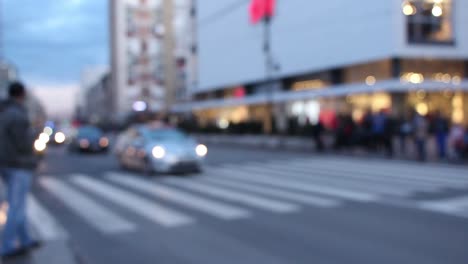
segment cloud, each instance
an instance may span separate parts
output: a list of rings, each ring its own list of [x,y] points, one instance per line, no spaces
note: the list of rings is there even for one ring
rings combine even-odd
[[[86,17],[74,15],[72,17],[64,15],[60,15],[58,16],[44,19],[40,21],[33,21],[24,23],[23,27],[24,33],[27,33],[39,35],[43,35],[45,33],[52,33],[57,32],[62,29],[66,29],[71,21],[76,25],[80,25],[85,23]]]
[[[71,117],[74,111],[79,90],[79,86],[76,84],[52,83],[41,83],[43,84],[34,85],[31,91],[39,100],[46,110],[49,117],[54,118],[67,118]]]
[[[5,45],[6,57],[18,67],[21,76],[29,82],[39,79],[45,79],[51,82],[62,82],[67,83],[79,81],[81,69],[89,65],[108,65],[108,46],[107,1],[101,0],[40,0],[6,0],[4,4],[5,12]]]
[[[86,1],[87,0],[67,0],[69,1],[64,1],[64,5],[65,4],[73,8],[75,8],[75,7],[83,5]]]

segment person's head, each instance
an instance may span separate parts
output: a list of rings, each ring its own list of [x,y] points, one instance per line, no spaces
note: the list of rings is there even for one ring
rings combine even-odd
[[[9,98],[13,100],[21,102],[24,101],[24,100],[26,96],[26,90],[23,84],[19,82],[14,82],[9,85]]]

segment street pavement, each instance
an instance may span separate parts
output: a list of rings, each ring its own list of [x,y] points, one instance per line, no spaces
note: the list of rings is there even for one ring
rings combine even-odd
[[[385,263],[468,264],[468,178],[467,167],[444,164],[429,164],[368,158],[358,158],[302,153],[233,148],[211,147],[204,172],[198,175],[142,176],[135,172],[120,170],[112,155],[83,155],[67,153],[63,148],[52,149],[45,161],[36,180],[33,193],[29,198],[28,214],[33,231],[45,242],[45,247],[31,256],[11,263],[42,263],[47,264],[90,263],[270,263]]]

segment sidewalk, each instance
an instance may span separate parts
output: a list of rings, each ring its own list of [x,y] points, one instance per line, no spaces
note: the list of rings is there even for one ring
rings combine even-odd
[[[0,263],[5,264],[75,264],[79,263],[73,253],[69,246],[63,241],[57,241],[55,242],[44,242],[44,245],[39,249],[24,257],[21,257],[7,261],[0,261]]]
[[[32,252],[28,255],[24,257],[20,257],[6,261],[2,261],[0,257],[0,264],[67,264],[76,264],[81,263],[77,261],[77,257],[74,253],[67,240],[58,240],[56,241],[42,241],[43,244],[42,247]],[[0,203],[4,200],[5,194],[5,190],[3,185],[0,181]],[[32,227],[32,233],[34,238],[41,240],[40,236],[35,231]],[[2,236],[3,226],[0,226],[0,239]],[[4,214],[5,212],[0,211],[0,214]]]
[[[214,144],[245,147],[266,149],[275,150],[283,150],[307,152],[315,152],[315,144],[313,138],[286,136],[254,135],[232,135],[210,134],[196,134],[195,136],[200,142],[208,144]],[[326,147],[325,153],[329,153],[347,155],[362,157],[386,157],[383,153],[368,152],[362,148],[357,147],[353,147],[343,151],[335,152],[332,150],[333,142],[333,136],[324,136],[323,140]],[[416,160],[417,158],[414,142],[410,139],[407,140],[406,145],[406,151],[402,154],[397,137],[394,140],[394,159],[409,160]],[[427,161],[436,162],[440,161],[437,154],[437,149],[435,139],[430,138],[427,143]]]

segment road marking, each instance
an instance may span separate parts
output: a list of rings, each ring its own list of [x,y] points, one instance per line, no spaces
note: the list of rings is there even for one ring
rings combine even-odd
[[[83,175],[73,175],[72,182],[84,188],[89,191],[140,215],[165,227],[176,227],[193,223],[194,219],[186,215],[162,206],[156,203],[137,196],[133,194],[115,187],[106,184]]]
[[[92,200],[85,195],[79,192],[67,184],[49,177],[45,178],[41,178],[39,182],[42,187],[60,199],[62,203],[63,203],[75,213],[86,221],[92,226],[103,233],[108,234],[114,234],[133,231],[136,229],[135,225],[128,221],[101,205]]]
[[[221,198],[227,200],[235,202],[243,203],[250,206],[273,212],[278,213],[287,213],[294,212],[299,210],[299,206],[294,204],[278,201],[244,193],[240,193],[235,191],[210,185],[198,183],[192,180],[184,179],[185,180],[170,178],[172,179],[165,179],[165,182],[177,186],[197,191],[202,193]]]
[[[45,209],[33,195],[28,195],[27,200],[27,215],[28,219],[36,231],[38,232],[41,239],[47,241],[65,240],[68,238],[68,234],[65,230],[56,220],[50,213],[49,211]]]
[[[465,217],[468,217],[468,196],[463,196],[465,197],[460,197],[440,200],[434,201],[429,201],[419,202],[418,204],[421,209],[433,211],[437,212]]]
[[[140,179],[135,175],[126,175],[119,173],[109,173],[108,180],[124,185],[133,189],[147,193],[163,200],[168,200],[196,210],[198,210],[213,216],[227,220],[231,220],[248,217],[249,213],[248,211],[237,207],[207,199],[156,183],[147,181]]]
[[[468,178],[461,178],[458,176],[453,176],[445,177],[446,175],[444,171],[435,169],[429,171],[422,168],[411,168],[410,166],[396,167],[402,164],[391,164],[393,163],[385,164],[363,163],[344,161],[339,161],[325,160],[323,161],[290,161],[289,163],[285,163],[285,166],[297,167],[304,169],[317,169],[317,167],[327,169],[337,169],[341,170],[345,169],[349,172],[360,172],[376,176],[387,177],[393,177],[408,180],[408,181],[425,182],[435,184],[462,184],[468,182]],[[440,178],[442,174],[445,178]]]
[[[276,188],[267,187],[259,186],[255,186],[251,184],[236,182],[226,178],[219,178],[215,176],[209,176],[201,180],[217,184],[221,186],[240,189],[243,190],[264,195],[286,199],[297,202],[303,203],[309,205],[328,208],[340,206],[341,202],[335,199],[325,198],[312,195],[308,195],[291,192]]]
[[[292,172],[296,173],[305,174],[312,176],[323,176],[321,177],[330,176],[336,178],[341,178],[349,180],[351,179],[375,183],[379,183],[386,186],[393,185],[398,189],[407,191],[424,190],[429,190],[434,191],[441,188],[441,184],[439,183],[426,182],[419,179],[412,179],[402,176],[393,177],[396,175],[390,175],[380,172],[378,174],[369,172],[368,170],[358,171],[349,170],[349,169],[338,166],[332,166],[321,164],[307,166],[295,165],[285,165],[268,163],[264,164],[256,163],[251,163],[252,165],[266,169],[278,171]]]
[[[288,188],[301,191],[312,192],[320,194],[334,196],[351,200],[363,202],[369,202],[378,200],[379,198],[377,195],[369,193],[363,192],[359,192],[330,187],[329,186],[306,183],[302,181],[299,181],[291,179],[282,179],[268,176],[258,173],[246,173],[239,170],[235,172],[230,170],[222,169],[212,169],[212,171],[221,177],[228,177],[249,182],[253,182],[263,184],[284,188]]]
[[[287,172],[265,168],[246,166],[241,167],[243,168],[225,167],[230,169],[234,172],[243,171],[254,174],[260,174],[275,178],[288,178],[315,184],[322,184],[328,186],[346,189],[355,191],[373,193],[378,194],[382,194],[406,196],[412,189],[408,189],[408,187],[403,186],[400,188],[393,188],[383,184],[378,184],[374,182],[362,181],[361,182],[351,179],[342,178],[338,176],[331,176],[327,177],[318,173],[308,172],[310,173]]]
[[[317,171],[324,174],[337,172],[356,177],[372,177],[374,181],[386,181],[393,182],[398,181],[398,183],[410,187],[415,187],[415,190],[430,191],[439,191],[440,189],[452,187],[453,188],[459,188],[468,185],[468,183],[461,182],[457,180],[444,179],[441,175],[438,179],[434,178],[426,178],[413,172],[393,172],[383,167],[377,169],[353,168],[349,168],[349,166],[334,164],[335,165],[317,164],[318,165],[310,164],[289,164],[284,166],[294,167],[292,170],[303,171]]]
[[[458,169],[454,170],[442,167],[432,167],[430,170],[425,167],[415,167],[415,165],[398,163],[386,163],[376,162],[368,163],[345,160],[294,160],[287,163],[288,166],[299,166],[313,168],[318,164],[322,166],[328,166],[332,168],[346,168],[352,171],[361,171],[372,172],[376,175],[385,174],[385,176],[398,177],[441,184],[461,184],[465,185],[468,184],[468,178],[463,171]]]

